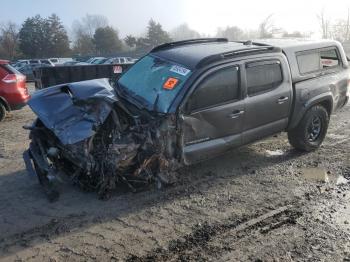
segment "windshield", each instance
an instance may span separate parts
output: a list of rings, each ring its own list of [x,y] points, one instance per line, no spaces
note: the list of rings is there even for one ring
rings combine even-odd
[[[120,91],[138,102],[144,107],[149,110],[163,113],[167,113],[172,102],[181,89],[186,80],[190,77],[191,71],[184,67],[162,59],[148,55],[143,58],[133,66],[119,79],[118,84]]]

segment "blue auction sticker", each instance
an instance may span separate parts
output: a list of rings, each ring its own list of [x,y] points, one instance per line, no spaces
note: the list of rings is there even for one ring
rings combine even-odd
[[[173,65],[170,70],[172,72],[174,72],[181,75],[186,76],[189,72],[190,74],[190,70],[186,68],[176,65]]]

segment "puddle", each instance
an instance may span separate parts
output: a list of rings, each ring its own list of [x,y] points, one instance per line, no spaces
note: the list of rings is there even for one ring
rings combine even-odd
[[[272,151],[270,150],[266,150],[266,153],[270,156],[280,156],[285,154],[284,151],[280,150],[276,150]]]
[[[333,173],[328,172],[323,168],[302,168],[302,174],[305,179],[312,181],[327,183],[338,185],[346,184],[350,182],[349,181],[341,175],[331,174]]]
[[[326,170],[322,168],[302,168],[302,174],[305,179],[312,181],[322,182],[327,183],[329,182],[329,178]]]

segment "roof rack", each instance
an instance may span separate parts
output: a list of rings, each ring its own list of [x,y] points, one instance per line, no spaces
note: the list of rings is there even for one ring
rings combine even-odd
[[[228,52],[214,55],[207,57],[203,59],[198,63],[197,68],[199,68],[210,63],[232,57],[237,57],[249,54],[265,53],[270,52],[281,52],[281,48],[268,45],[265,45],[257,46],[254,44],[252,45],[255,45],[250,48],[246,48]]]
[[[248,41],[233,41],[231,42],[242,43],[244,45],[250,46],[248,45],[263,46],[270,46],[268,47],[272,46],[264,43],[259,42],[255,42],[251,40],[246,40]]]
[[[192,39],[180,41],[165,43],[158,46],[152,49],[151,52],[160,51],[160,50],[172,47],[180,46],[185,45],[197,43],[202,43],[221,42],[228,42],[228,39],[226,38],[199,38],[195,39]]]

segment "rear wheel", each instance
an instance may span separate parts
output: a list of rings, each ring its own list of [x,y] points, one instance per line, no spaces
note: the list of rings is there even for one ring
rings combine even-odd
[[[5,118],[6,114],[6,109],[4,105],[0,102],[0,122]]]
[[[317,105],[307,111],[302,119],[296,127],[288,132],[288,138],[291,145],[295,148],[302,151],[312,151],[318,148],[322,143],[324,139],[327,132],[329,121],[329,116],[327,110],[323,106]]]

